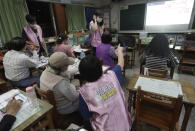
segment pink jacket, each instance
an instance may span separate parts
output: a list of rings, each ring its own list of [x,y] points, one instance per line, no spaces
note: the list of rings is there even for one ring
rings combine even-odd
[[[57,44],[54,48],[54,52],[64,52],[67,56],[72,57],[74,56],[74,54],[71,50],[71,49],[67,44],[66,46],[64,42],[60,44]]]
[[[113,71],[109,71],[101,77],[98,81],[85,84],[81,89],[80,87],[80,93],[85,101],[88,107],[89,111],[93,113],[92,117],[90,118],[91,124],[92,127],[94,131],[130,131],[132,123],[131,121],[130,114],[128,111],[123,90],[122,90],[119,82],[114,72]]]
[[[39,43],[36,35],[33,31],[29,25],[28,25],[24,27],[24,30],[27,36],[30,41],[38,46],[39,46]],[[42,31],[41,27],[37,25],[36,29],[37,27],[37,32],[40,39],[42,45],[43,45],[42,32]],[[30,47],[31,46],[27,45],[27,49],[31,51],[32,52],[30,49]],[[40,49],[40,47],[35,50],[39,51]],[[43,47],[44,49],[44,46]]]
[[[101,43],[101,37],[103,33],[103,32],[100,31],[100,27],[98,27],[98,28],[95,32],[92,28],[93,24],[93,21],[91,21],[90,24],[90,28],[91,32],[90,37],[91,35],[91,46],[96,47]],[[105,26],[101,27],[104,28],[104,27]]]

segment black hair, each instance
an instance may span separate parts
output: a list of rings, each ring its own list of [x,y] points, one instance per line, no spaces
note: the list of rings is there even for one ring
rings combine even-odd
[[[102,14],[97,12],[93,12],[95,13],[93,14],[97,16],[95,17],[100,16],[98,17],[102,16]],[[97,22],[98,26],[102,26],[104,23],[103,19],[102,18],[102,22],[98,23],[100,22]],[[93,22],[95,23],[94,19]]]
[[[12,38],[7,44],[6,42],[6,48],[9,50],[14,50],[19,51],[23,49],[25,47],[26,43],[24,39],[20,37],[16,37]]]
[[[112,42],[112,37],[110,33],[110,32],[107,31],[103,33],[101,38],[102,42],[102,43],[106,44],[110,44],[111,40]]]
[[[169,47],[169,45],[168,40],[164,34],[157,34],[152,40],[149,44],[147,48],[146,47],[147,52],[146,53],[147,55],[151,55],[159,57],[168,57],[170,52]]]
[[[100,16],[100,13],[96,12],[94,12],[94,15],[99,16]]]
[[[30,23],[36,22],[36,17],[28,14],[29,15],[25,15],[27,16],[25,17],[27,22]]]
[[[93,56],[88,56],[84,58],[83,58],[80,63],[79,66],[79,71],[81,75],[81,77],[85,80],[89,82],[94,82],[98,80],[102,75],[102,65],[100,61],[97,57]]]
[[[60,33],[57,38],[57,44],[61,44],[64,40],[68,40],[66,39],[68,38],[66,34],[62,33]]]

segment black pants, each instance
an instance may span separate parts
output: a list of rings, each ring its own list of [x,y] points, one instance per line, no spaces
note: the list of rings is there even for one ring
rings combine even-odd
[[[96,56],[96,47],[92,47],[92,52],[93,56]]]

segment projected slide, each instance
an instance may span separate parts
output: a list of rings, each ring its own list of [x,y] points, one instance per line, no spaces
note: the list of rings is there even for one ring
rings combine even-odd
[[[189,24],[192,11],[194,0],[175,0],[171,1],[158,2],[148,3],[147,5],[147,9],[146,22],[146,26],[150,26],[165,25],[170,25],[185,24]]]

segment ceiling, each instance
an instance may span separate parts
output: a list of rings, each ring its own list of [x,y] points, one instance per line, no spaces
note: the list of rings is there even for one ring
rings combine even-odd
[[[164,0],[33,0],[35,1],[50,2],[56,3],[69,4],[77,4],[86,6],[90,6],[97,7],[97,8],[104,7],[109,5],[113,2],[117,3],[121,2],[119,3],[134,3],[153,1],[166,1]]]
[[[50,2],[55,3],[70,4],[77,4],[87,6],[101,7],[106,6],[111,4],[112,0],[33,0],[35,1]]]
[[[74,4],[78,4],[91,5],[96,7],[100,7],[105,6],[111,4],[111,1],[113,0],[71,0],[71,3]]]

